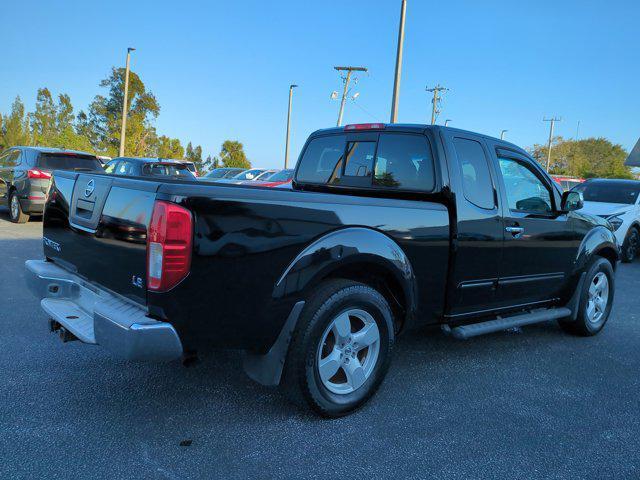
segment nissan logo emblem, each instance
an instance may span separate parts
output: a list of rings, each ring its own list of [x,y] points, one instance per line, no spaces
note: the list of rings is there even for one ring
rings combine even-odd
[[[84,193],[85,197],[90,197],[93,193],[95,189],[95,186],[94,181],[92,178],[87,184]]]

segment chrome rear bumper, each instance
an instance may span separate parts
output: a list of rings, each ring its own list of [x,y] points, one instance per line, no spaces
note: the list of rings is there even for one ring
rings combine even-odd
[[[29,260],[25,262],[27,283],[33,294],[40,299],[42,308],[51,318],[84,343],[100,345],[119,357],[128,360],[171,360],[181,357],[183,350],[179,336],[171,324],[155,320],[146,316],[146,310],[84,280],[53,263],[40,260]]]

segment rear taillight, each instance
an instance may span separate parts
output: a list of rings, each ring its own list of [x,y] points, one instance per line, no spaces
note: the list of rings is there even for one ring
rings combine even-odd
[[[149,290],[158,291],[168,291],[183,280],[189,273],[191,261],[192,239],[192,216],[189,210],[173,203],[156,200],[147,237],[147,285]]]
[[[52,174],[38,169],[31,169],[27,171],[28,177],[28,178],[39,179],[50,179]]]

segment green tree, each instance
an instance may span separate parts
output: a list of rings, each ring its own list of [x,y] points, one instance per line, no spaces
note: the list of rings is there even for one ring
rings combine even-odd
[[[118,152],[119,148],[123,101],[124,97],[124,68],[113,68],[110,76],[100,83],[100,87],[108,89],[108,96],[97,95],[89,107],[89,112],[79,125],[80,129],[86,129],[87,123],[93,133],[92,143],[97,150],[105,152],[114,157]],[[128,108],[125,149],[125,154],[131,156],[151,156],[152,151],[158,146],[156,133],[152,123],[160,113],[160,107],[154,95],[147,91],[144,84],[135,72],[130,71],[128,97]]]
[[[554,137],[552,145],[550,173],[585,178],[633,178],[630,169],[623,164],[628,154],[621,145],[615,144],[604,138],[590,138],[579,140],[565,140],[561,137]],[[546,165],[548,151],[546,145],[535,144],[530,150],[534,158],[545,167]]]
[[[205,165],[202,158],[202,147],[198,145],[194,148],[191,142],[189,142],[186,148],[185,153],[185,160],[191,161],[195,164],[198,171],[205,170]]]
[[[182,159],[184,156],[184,149],[181,144],[179,139],[173,139],[164,135],[157,138],[157,146],[155,152],[155,156],[159,158],[174,159]]]
[[[243,148],[243,144],[237,141],[227,140],[222,144],[221,150],[218,156],[221,162],[222,166],[227,167],[244,168],[246,169],[251,168],[251,163],[247,158]]]
[[[30,138],[28,124],[28,119],[25,114],[25,106],[18,95],[12,105],[10,114],[3,117],[2,122],[2,129],[0,132],[3,148],[19,145],[26,145],[30,144]]]
[[[42,146],[52,146],[51,143],[57,132],[57,127],[56,123],[57,117],[57,110],[50,92],[47,87],[38,89],[36,99],[35,111],[29,114],[31,126],[31,131],[33,138],[33,144]]]

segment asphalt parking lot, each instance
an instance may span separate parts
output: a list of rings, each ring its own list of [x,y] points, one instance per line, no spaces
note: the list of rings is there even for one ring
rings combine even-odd
[[[438,329],[400,338],[390,373],[376,397],[358,413],[343,419],[326,421],[292,408],[276,390],[254,384],[243,373],[237,353],[221,352],[206,358],[196,367],[185,368],[178,364],[136,364],[117,361],[100,349],[75,342],[64,344],[47,332],[46,317],[24,286],[23,260],[41,257],[41,221],[18,225],[9,224],[6,209],[0,209],[0,373],[0,478],[339,478],[435,478],[439,479],[540,478],[640,478],[640,262],[618,268],[616,299],[610,322],[599,336],[585,339],[568,336],[552,323],[461,341],[444,336]]]

